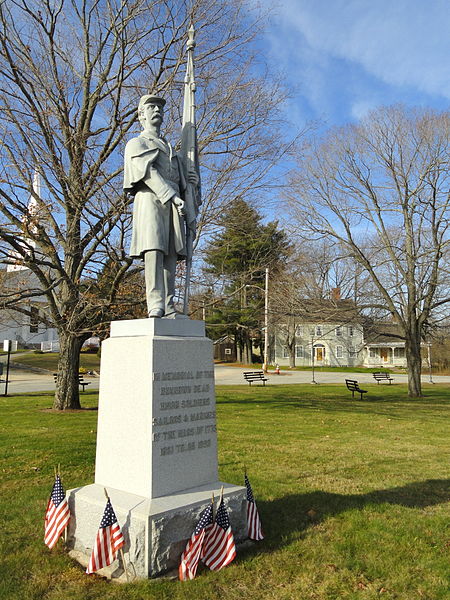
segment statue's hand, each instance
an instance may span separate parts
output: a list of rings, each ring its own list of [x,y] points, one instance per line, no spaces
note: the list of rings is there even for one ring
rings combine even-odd
[[[195,169],[189,169],[187,176],[188,182],[194,186],[197,186],[199,182],[199,178]]]
[[[185,204],[183,200],[177,196],[174,196],[172,200],[180,216],[184,216],[185,212],[184,209]]]

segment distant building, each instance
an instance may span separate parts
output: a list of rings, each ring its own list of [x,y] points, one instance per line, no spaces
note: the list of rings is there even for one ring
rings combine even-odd
[[[214,349],[214,360],[225,362],[234,362],[237,360],[236,353],[236,345],[235,341],[234,336],[230,335],[225,335],[220,338],[214,341],[213,345]]]
[[[56,329],[47,327],[44,323],[43,316],[44,309],[47,304],[47,300],[44,295],[40,295],[41,285],[35,274],[24,264],[22,253],[15,251],[9,251],[6,262],[6,269],[2,274],[2,290],[6,296],[20,295],[29,292],[38,292],[35,296],[22,299],[17,305],[18,310],[8,309],[0,310],[0,340],[8,339],[17,342],[18,347],[26,348],[31,347],[40,348],[42,343],[53,346],[58,338]],[[24,228],[33,232],[39,217],[38,204],[35,197],[31,195],[27,206],[27,210],[22,219]],[[34,174],[33,191],[36,196],[40,197],[41,191],[40,177],[37,169]],[[27,238],[21,243],[25,254],[35,250],[36,244],[32,239]]]
[[[354,301],[340,298],[339,291],[336,287],[330,299],[314,300],[305,300],[302,304],[302,309],[296,317],[291,317],[289,324],[280,324],[275,328],[274,361],[280,365],[290,365],[290,351],[295,353],[295,366],[311,366],[313,359],[316,366],[355,366],[361,364],[363,357],[363,323]],[[295,344],[289,348],[288,341],[292,341],[295,330]]]
[[[398,367],[403,368],[407,366],[404,340],[399,326],[391,322],[370,323],[360,315],[354,301],[339,298],[338,290],[334,290],[333,297],[329,300],[312,301],[308,300],[304,301],[302,313],[295,316],[295,325],[279,324],[274,327],[274,354],[271,361],[285,367],[292,364],[287,340],[290,340],[296,366],[312,366],[313,361],[316,366],[345,367],[357,366],[387,368]],[[292,343],[294,325],[295,327],[295,344]],[[423,343],[423,348],[427,347],[429,343]]]
[[[25,313],[10,309],[0,310],[0,340],[8,339],[17,342],[19,348],[41,348],[41,343],[49,343],[54,350],[54,344],[59,340],[56,329],[47,327],[43,322],[43,311],[47,303],[45,296],[36,296],[22,301],[18,305]],[[3,278],[3,288],[14,293],[19,293],[25,290],[32,290],[39,289],[39,283],[33,272],[28,269],[16,269],[5,272]]]

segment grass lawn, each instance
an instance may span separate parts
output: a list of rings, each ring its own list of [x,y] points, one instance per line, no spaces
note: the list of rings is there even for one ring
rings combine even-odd
[[[51,552],[43,544],[43,515],[53,480],[53,466],[60,462],[65,488],[93,483],[97,411],[93,410],[59,413],[44,410],[52,405],[52,394],[0,398],[2,419],[1,454],[2,482],[0,599],[5,600],[170,600],[323,600],[369,599],[428,600],[448,600],[450,567],[449,386],[424,386],[425,399],[414,401],[407,399],[405,386],[369,386],[369,398],[363,402],[352,401],[343,386],[280,385],[271,387],[217,387],[220,478],[230,483],[243,483],[242,466],[246,463],[266,535],[265,540],[239,553],[233,564],[217,573],[202,570],[192,583],[164,579],[117,585],[87,574],[65,554],[62,542]],[[95,393],[84,393],[82,406],[95,407],[97,400]]]
[[[30,352],[16,358],[12,358],[13,361],[32,367],[36,367],[49,370],[49,371],[56,372],[59,353],[54,352],[38,353]],[[95,353],[88,353],[82,352],[80,355],[80,366],[87,370],[94,370],[99,371],[100,367],[100,357]]]

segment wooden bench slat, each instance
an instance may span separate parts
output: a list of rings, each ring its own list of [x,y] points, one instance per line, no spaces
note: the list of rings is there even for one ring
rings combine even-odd
[[[367,390],[364,390],[360,388],[357,380],[352,380],[346,379],[346,385],[348,390],[352,392],[352,398],[354,398],[354,394],[355,392],[360,393],[361,401],[364,393],[367,393]]]
[[[267,380],[268,382],[268,378],[264,377],[264,372],[262,371],[250,371],[248,372],[243,372],[244,377],[246,381],[248,381],[249,385],[250,385],[255,381],[261,381],[264,387]]]
[[[378,384],[382,381],[389,381],[389,384],[391,384],[393,380],[387,372],[374,372],[373,375],[374,379],[376,380]]]
[[[78,375],[79,384],[82,388],[83,393],[84,391],[86,386],[87,386],[91,384],[91,382],[85,381],[84,382],[83,375],[81,374]],[[57,373],[53,373],[54,382],[57,383]]]

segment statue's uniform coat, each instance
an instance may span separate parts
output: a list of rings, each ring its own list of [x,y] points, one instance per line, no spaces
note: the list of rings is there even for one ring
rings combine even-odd
[[[161,139],[153,137],[145,132],[128,142],[125,149],[124,176],[124,190],[134,196],[132,239],[130,249],[130,257],[141,257],[147,250],[160,250],[166,255],[175,251],[180,258],[186,255],[184,225],[180,216],[171,201],[174,195],[183,197],[186,186],[178,156],[172,152],[170,145]]]

